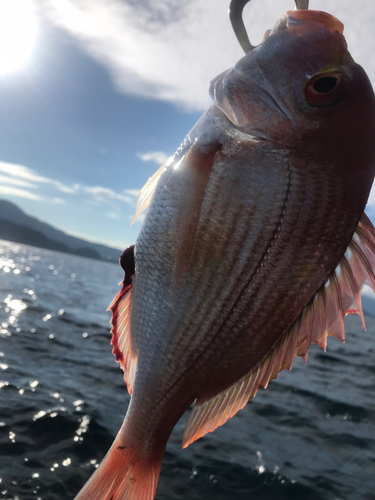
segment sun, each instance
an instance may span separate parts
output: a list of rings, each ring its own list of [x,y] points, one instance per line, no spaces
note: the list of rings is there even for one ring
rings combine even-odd
[[[0,0],[0,74],[15,72],[25,64],[33,49],[36,37],[37,23],[32,0]]]

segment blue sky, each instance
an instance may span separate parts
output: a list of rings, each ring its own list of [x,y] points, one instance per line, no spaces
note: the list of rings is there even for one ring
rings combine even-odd
[[[34,34],[26,43],[29,54],[18,68],[5,71],[0,54],[0,197],[14,202],[30,214],[72,234],[122,249],[135,241],[140,225],[140,220],[130,227],[138,191],[164,160],[174,152],[209,103],[207,91],[209,80],[232,65],[243,55],[227,19],[228,0],[35,0],[4,0],[18,6],[18,11],[31,14],[8,21],[9,30],[14,33],[18,24],[21,31],[17,40],[21,42],[31,26]],[[362,2],[360,11],[352,0],[310,0],[311,8],[327,10],[344,22],[349,47],[355,59],[363,65],[374,82],[375,78],[375,59],[367,55],[375,53],[373,30],[375,7],[373,0]],[[259,43],[265,30],[273,25],[285,10],[295,8],[292,0],[257,0],[245,8],[245,19],[253,41]],[[15,42],[0,40],[7,53]],[[374,214],[375,196],[371,196],[369,214]]]
[[[3,184],[4,191],[0,195],[15,202],[30,213],[71,233],[120,247],[134,241],[140,224],[128,228],[135,204],[137,192],[166,156],[173,154],[187,132],[199,117],[199,113],[184,113],[171,104],[121,93],[114,88],[107,70],[85,54],[69,35],[53,28],[48,29],[48,48],[35,58],[35,67],[18,74],[16,78],[9,74],[0,79],[0,161],[18,165],[33,171],[34,176],[13,175],[14,181],[31,182],[37,189],[27,185]],[[9,172],[17,173],[17,167],[0,165],[0,175]],[[11,186],[21,191],[12,196]]]

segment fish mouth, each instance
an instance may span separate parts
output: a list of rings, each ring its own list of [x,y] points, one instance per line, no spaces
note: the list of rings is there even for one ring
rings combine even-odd
[[[344,26],[337,18],[323,11],[303,10],[296,10],[294,11],[287,11],[286,14],[287,18],[286,27],[300,35],[303,35],[310,32],[325,29],[332,31],[337,31],[341,34],[343,34]]]
[[[295,10],[293,11],[287,11],[278,22],[277,22],[272,30],[267,30],[264,36],[263,41],[277,32],[288,29],[296,35],[300,36],[326,29],[333,32],[336,31],[343,35],[344,27],[343,23],[333,16],[323,11],[305,10]]]

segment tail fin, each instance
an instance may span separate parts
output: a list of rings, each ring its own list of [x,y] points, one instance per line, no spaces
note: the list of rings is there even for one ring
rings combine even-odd
[[[135,449],[127,444],[123,436],[119,433],[101,464],[75,498],[74,500],[153,500],[155,495],[157,485],[164,452],[163,448],[156,459],[147,461],[141,458]]]

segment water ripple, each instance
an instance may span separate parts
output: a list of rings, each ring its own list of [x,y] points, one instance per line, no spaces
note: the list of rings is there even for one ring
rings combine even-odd
[[[111,264],[95,262],[95,274],[91,260],[0,241],[0,498],[8,500],[65,500],[74,496],[106,453],[122,422],[129,400],[122,374],[111,353],[107,306],[118,290],[117,284],[122,278],[121,269]],[[226,500],[230,498],[241,500],[374,500],[375,482],[375,374],[374,364],[375,318],[367,318],[367,331],[363,332],[354,319],[349,318],[346,345],[330,339],[327,353],[312,349],[306,364],[297,359],[291,373],[285,371],[236,416],[220,428],[182,451],[181,441],[186,415],[176,426],[168,443],[156,500]]]

